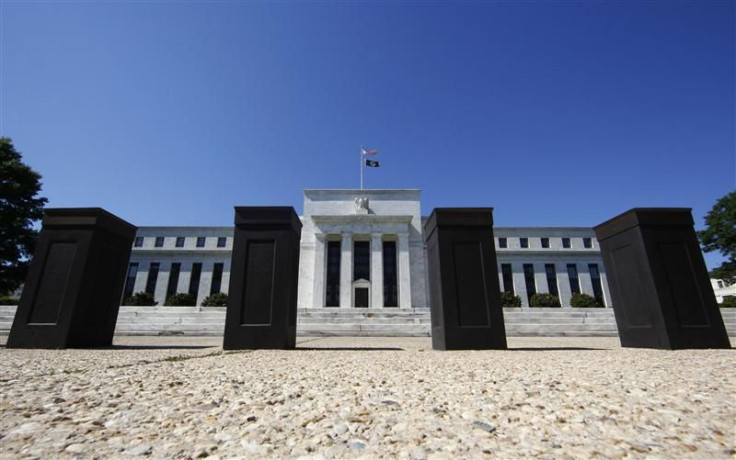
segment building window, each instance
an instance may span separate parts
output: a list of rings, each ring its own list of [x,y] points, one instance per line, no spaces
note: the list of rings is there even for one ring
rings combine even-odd
[[[339,307],[340,281],[341,241],[329,241],[327,247],[327,262],[326,285],[326,299],[325,306],[330,307]]]
[[[589,238],[583,238],[583,242],[584,248],[592,248],[592,239],[588,237]]]
[[[549,294],[553,295],[558,297],[559,295],[556,277],[556,269],[554,264],[545,264],[545,270],[547,279],[548,289]]]
[[[169,279],[168,281],[166,297],[167,299],[171,296],[177,293],[179,277],[181,268],[181,263],[172,263],[171,266]]]
[[[578,273],[576,264],[568,264],[567,269],[570,285],[570,289],[572,294],[580,293],[580,286],[578,277]]]
[[[508,292],[514,293],[513,283],[512,266],[511,264],[502,264],[501,266],[503,285],[503,291]]]
[[[163,247],[164,243],[164,237],[156,237],[154,246],[157,247]]]
[[[597,264],[588,264],[591,279],[594,296],[596,300],[601,306],[605,306],[605,302],[604,302],[602,286],[599,268]]]
[[[226,237],[218,237],[217,240],[217,247],[220,248],[227,246],[226,245]]]
[[[141,247],[143,246],[144,238],[142,237],[136,237],[134,243],[134,247]]]
[[[544,237],[542,238],[541,239],[541,247],[544,248],[548,248],[550,247],[549,242],[549,238]]]
[[[123,303],[132,296],[134,289],[139,263],[130,263],[126,278],[126,280],[123,297]]]
[[[562,240],[562,247],[565,248],[570,248],[571,246],[571,241],[569,237],[563,237]]]
[[[396,241],[383,241],[383,284],[384,306],[389,307],[397,307],[398,305],[397,267],[396,246]]]
[[[370,280],[370,242],[366,241],[355,241],[353,251],[353,280],[357,280],[361,279]]]
[[[520,238],[520,247],[523,248],[528,248],[529,246],[528,238],[524,237]]]
[[[200,282],[202,267],[202,263],[193,263],[192,266],[189,288],[188,292],[196,298],[198,297],[199,286]]]
[[[505,237],[499,237],[498,240],[498,244],[499,248],[507,248],[507,238]]]
[[[722,280],[718,280],[717,283],[718,288],[724,288],[724,284]]]
[[[185,241],[185,237],[178,237],[176,238],[175,247],[180,248],[184,247]]]
[[[536,289],[534,271],[533,264],[523,264],[523,268],[526,287],[527,293],[527,299],[530,300],[532,296],[536,293]]]
[[[153,294],[155,293],[155,290],[158,276],[160,265],[160,263],[152,262],[149,269],[148,275],[145,292]]]
[[[196,243],[196,247],[201,248],[205,246],[205,237],[197,237]]]
[[[224,263],[215,263],[213,269],[212,282],[210,291],[210,295],[221,292],[222,277],[224,269]]]

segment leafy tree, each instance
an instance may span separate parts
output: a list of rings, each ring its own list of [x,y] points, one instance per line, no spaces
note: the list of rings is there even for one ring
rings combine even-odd
[[[561,306],[560,302],[558,297],[548,293],[538,293],[531,296],[529,303],[530,303],[530,307],[541,308],[560,308]]]
[[[602,306],[598,303],[594,297],[587,294],[581,293],[575,293],[571,295],[570,303],[571,307],[576,308],[601,308]]]
[[[0,293],[12,293],[24,282],[38,235],[37,231],[32,228],[32,224],[43,216],[43,207],[48,202],[46,198],[38,197],[41,187],[41,175],[22,162],[21,154],[16,151],[10,138],[0,136]]]
[[[698,236],[705,252],[720,251],[727,259],[721,266],[712,270],[709,276],[713,278],[726,280],[730,283],[736,282],[736,191],[727,194],[716,202],[705,218],[706,229],[698,232]]]
[[[215,293],[206,297],[201,304],[201,306],[213,307],[220,306],[227,306],[228,295],[223,293]]]
[[[159,302],[156,302],[152,293],[144,292],[133,293],[135,294],[128,298],[123,301],[122,305],[129,306],[155,306]]]
[[[173,294],[167,298],[164,304],[166,306],[196,306],[196,298],[194,294],[188,293],[177,293]]]
[[[521,298],[512,292],[502,291],[501,294],[501,303],[503,308],[520,308],[522,303]]]

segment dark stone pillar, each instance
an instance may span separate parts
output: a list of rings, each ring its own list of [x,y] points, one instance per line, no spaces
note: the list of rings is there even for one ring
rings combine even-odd
[[[46,209],[38,242],[7,343],[8,348],[54,348],[111,346],[113,338],[122,292],[136,227],[100,208],[69,208],[65,209]]]
[[[500,295],[493,229],[492,208],[435,208],[426,223],[425,230],[427,245],[433,349],[440,350],[483,349],[507,349],[506,338]]]
[[[701,348],[731,348],[714,295],[700,248],[694,231],[691,210],[687,208],[635,208],[593,228],[600,243],[604,264],[606,268],[621,345],[625,347],[672,349]]]
[[[293,207],[235,207],[235,229],[223,349],[294,349],[296,342],[296,325],[299,248],[302,225]]]

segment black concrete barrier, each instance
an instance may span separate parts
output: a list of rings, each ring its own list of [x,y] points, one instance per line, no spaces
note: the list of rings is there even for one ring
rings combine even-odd
[[[493,230],[492,208],[435,208],[425,224],[430,288],[430,299],[432,334],[432,342],[434,350],[491,349],[507,349],[503,312],[501,304]]]
[[[223,345],[223,349],[294,349],[296,342],[297,287],[298,281],[299,247],[302,225],[293,207],[235,207],[235,227],[230,280]]]
[[[694,230],[691,210],[687,208],[634,208],[593,228],[600,243],[603,260],[607,273],[620,340],[623,347],[672,349],[703,348],[730,348],[729,340],[720,314]]]
[[[7,343],[8,348],[54,348],[111,346],[113,337],[128,263],[137,227],[100,208],[60,208],[45,210],[40,235]]]

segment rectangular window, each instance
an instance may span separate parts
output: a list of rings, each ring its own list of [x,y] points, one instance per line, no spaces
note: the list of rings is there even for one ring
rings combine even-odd
[[[559,295],[556,277],[556,269],[554,264],[545,264],[545,270],[547,279],[548,287],[548,292],[553,295],[557,297]]]
[[[179,277],[181,268],[181,263],[172,263],[171,266],[169,279],[168,281],[166,297],[168,299],[172,295],[177,293]]]
[[[592,239],[590,238],[583,238],[583,242],[584,248],[592,248]]]
[[[134,289],[139,263],[130,263],[126,278],[126,280],[123,297],[123,301],[127,300],[128,298],[132,296]]]
[[[224,267],[224,263],[215,263],[213,269],[212,282],[210,291],[210,295],[221,292],[221,288],[222,278]]]
[[[594,296],[596,300],[601,306],[605,306],[605,302],[604,302],[602,286],[599,268],[597,264],[588,264]]]
[[[541,247],[544,248],[548,248],[550,247],[549,242],[549,238],[544,237],[542,238],[541,239]]]
[[[502,264],[501,267],[503,283],[503,291],[508,292],[514,293],[513,283],[512,266],[511,264]]]
[[[341,249],[341,241],[329,241],[327,247],[327,261],[326,284],[326,299],[325,306],[330,307],[335,307],[339,306],[340,286],[340,271]]]
[[[185,237],[178,237],[176,238],[175,247],[180,248],[184,247],[185,241]]]
[[[398,307],[397,268],[396,245],[396,241],[383,241],[383,281],[384,307]]]
[[[160,263],[152,262],[149,269],[146,286],[145,292],[149,293],[154,294],[155,292],[156,285],[159,271]]]
[[[142,237],[136,237],[134,243],[134,247],[141,247],[143,246],[144,238]]]
[[[156,237],[155,240],[155,247],[163,247],[164,243],[164,237]]]
[[[562,247],[565,248],[570,248],[571,246],[571,241],[569,237],[563,237],[562,240]]]
[[[205,246],[205,237],[197,237],[196,243],[196,247],[201,248]]]
[[[536,292],[536,288],[533,264],[523,264],[523,268],[528,301]]]
[[[198,297],[199,286],[200,282],[202,267],[202,263],[193,263],[192,265],[191,274],[188,292],[196,297]]]
[[[217,247],[220,248],[225,247],[226,245],[226,237],[218,237],[217,242]]]
[[[580,293],[580,286],[578,277],[578,273],[576,264],[568,264],[567,267],[568,275],[570,283],[570,289],[572,294]]]
[[[355,241],[353,251],[353,280],[357,280],[361,279],[370,280],[370,242],[366,241]]]
[[[528,248],[529,246],[528,238],[524,237],[520,238],[520,247],[523,248]]]
[[[499,248],[507,248],[507,238],[505,237],[499,237],[498,240],[498,244]]]

